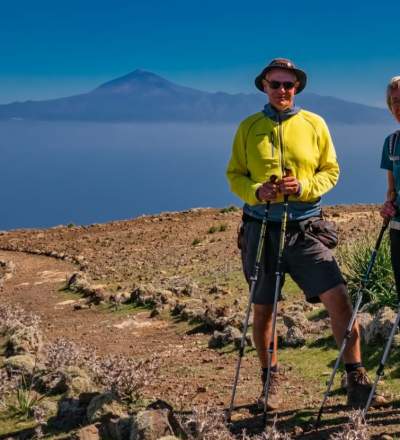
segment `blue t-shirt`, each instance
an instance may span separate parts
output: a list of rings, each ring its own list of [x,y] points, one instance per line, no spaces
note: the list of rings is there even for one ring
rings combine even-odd
[[[387,170],[392,171],[394,177],[395,183],[395,190],[397,195],[395,201],[397,206],[400,207],[400,131],[396,131],[396,132],[387,137],[385,140],[383,147],[381,163],[381,168]],[[400,214],[399,209],[397,214],[393,219],[400,222]]]

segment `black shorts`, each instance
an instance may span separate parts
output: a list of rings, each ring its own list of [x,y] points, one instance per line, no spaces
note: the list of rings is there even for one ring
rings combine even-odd
[[[298,223],[292,224],[288,223],[285,248],[283,255],[283,271],[289,274],[304,293],[308,302],[315,303],[320,302],[319,295],[345,282],[340,270],[331,250],[314,236],[300,230]],[[253,302],[257,304],[273,304],[276,280],[276,268],[281,224],[269,222],[267,226],[267,233],[263,250],[257,284],[255,290]],[[243,269],[247,281],[250,285],[250,278],[253,274],[261,226],[261,222],[254,220],[244,220],[239,237]],[[282,287],[284,282],[283,276]]]

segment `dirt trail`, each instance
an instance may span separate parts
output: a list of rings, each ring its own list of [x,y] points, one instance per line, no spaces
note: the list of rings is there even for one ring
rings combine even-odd
[[[18,252],[0,251],[0,259],[11,260],[15,265],[14,275],[5,282],[0,294],[0,301],[19,306],[40,316],[42,333],[49,342],[63,336],[81,346],[88,346],[95,349],[100,355],[119,354],[140,358],[157,355],[161,363],[159,375],[145,390],[146,397],[153,399],[159,398],[169,401],[176,409],[189,410],[195,405],[207,403],[210,407],[228,408],[237,353],[221,353],[207,348],[209,335],[194,331],[189,331],[186,323],[175,322],[170,319],[150,318],[149,311],[119,313],[99,307],[74,311],[73,305],[80,302],[80,297],[62,291],[67,276],[77,269],[74,265],[57,259]],[[305,384],[289,371],[282,384],[285,406],[278,414],[278,428],[288,431],[296,438],[317,439],[327,438],[341,423],[346,423],[348,414],[343,406],[327,406],[327,412],[334,411],[335,417],[318,432],[296,432],[295,427],[299,420],[299,410],[307,420],[319,405],[321,396],[307,393]],[[240,405],[255,401],[259,390],[258,363],[255,356],[244,356],[242,370],[235,404]],[[370,426],[374,439],[384,432],[394,434],[398,429],[398,411],[389,407],[387,412],[373,414]],[[250,432],[260,430],[261,417],[253,414],[250,406],[245,406],[236,413],[237,429],[245,428]],[[330,402],[334,405],[343,399],[339,396]]]
[[[11,252],[0,252],[0,258],[13,261],[16,266],[15,275],[5,283],[3,295],[9,303],[17,304],[27,311],[31,311],[40,316],[42,320],[42,330],[49,341],[59,337],[65,337],[79,344],[88,345],[102,353],[117,353],[132,354],[133,347],[136,355],[144,354],[148,351],[147,347],[154,337],[154,332],[158,330],[173,334],[168,328],[168,324],[164,321],[148,318],[148,311],[130,316],[122,316],[95,309],[74,310],[74,304],[79,304],[80,299],[62,291],[67,276],[76,270],[74,265],[51,258]]]
[[[210,399],[221,405],[225,404],[228,398],[227,388],[233,372],[227,375],[225,367],[226,359],[213,350],[207,348],[208,335],[201,333],[187,334],[186,324],[150,317],[147,310],[137,313],[116,313],[96,307],[75,311],[73,305],[80,302],[79,297],[62,291],[67,276],[77,269],[73,265],[53,258],[14,252],[0,251],[0,259],[13,261],[16,267],[13,277],[5,282],[0,297],[10,304],[19,306],[40,316],[41,320],[41,328],[47,341],[62,337],[74,342],[80,346],[89,346],[101,355],[118,354],[140,358],[155,355],[161,360],[161,373],[155,382],[148,388],[149,397],[165,398],[180,404],[184,401],[195,399],[200,402]],[[223,399],[220,391],[225,388]]]

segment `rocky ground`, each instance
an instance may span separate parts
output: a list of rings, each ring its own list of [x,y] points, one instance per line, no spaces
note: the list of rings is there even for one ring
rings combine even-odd
[[[45,230],[19,230],[0,233],[0,263],[1,301],[12,307],[16,305],[41,317],[40,329],[45,341],[53,342],[61,337],[101,356],[113,354],[140,361],[156,356],[159,366],[158,372],[143,389],[143,396],[150,401],[162,399],[170,403],[179,413],[187,413],[205,404],[212,408],[226,409],[229,403],[237,352],[234,345],[238,343],[243,312],[247,299],[247,290],[242,276],[238,249],[235,244],[240,212],[233,208],[220,209],[196,209],[179,213],[168,213],[101,225],[58,227]],[[279,325],[284,402],[283,408],[277,412],[277,428],[288,433],[294,438],[326,438],[343,427],[348,419],[348,412],[344,406],[345,398],[336,384],[320,432],[308,431],[309,420],[318,408],[336,352],[329,330],[329,323],[322,309],[304,303],[300,292],[289,279],[284,289],[287,298],[280,306]],[[238,410],[234,413],[232,433],[238,433],[244,428],[255,435],[262,429],[260,416],[254,413],[252,404],[259,393],[258,367],[254,350],[250,347],[244,359],[237,397]],[[326,216],[337,224],[342,242],[351,242],[377,232],[381,223],[375,206],[368,205],[326,208]],[[371,412],[369,431],[376,439],[385,434],[394,437],[400,430],[397,394],[399,372],[396,363],[388,364],[391,373],[384,386],[387,393],[392,393],[394,399],[386,409]],[[365,337],[371,343],[376,343],[384,325],[393,317],[388,310],[374,317],[363,315]],[[379,356],[378,346],[364,352],[368,367],[376,367]],[[0,434],[7,435],[6,422],[0,417]]]

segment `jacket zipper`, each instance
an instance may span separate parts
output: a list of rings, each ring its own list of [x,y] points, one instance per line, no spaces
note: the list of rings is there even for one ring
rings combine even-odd
[[[285,173],[284,154],[283,134],[283,129],[281,117],[280,113],[278,113],[278,125],[279,143],[279,147],[281,167],[282,178],[284,177]]]

